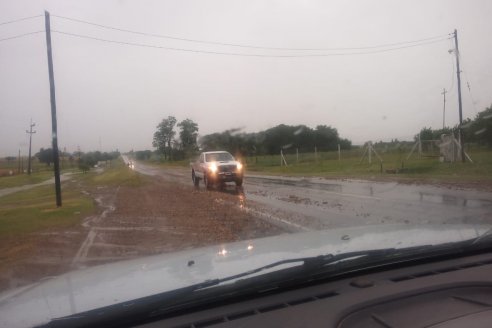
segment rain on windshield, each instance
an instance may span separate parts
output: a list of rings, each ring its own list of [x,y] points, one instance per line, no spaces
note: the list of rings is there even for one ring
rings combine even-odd
[[[0,292],[69,272],[115,262],[212,246],[219,256],[227,257],[227,243],[245,241],[252,255],[256,239],[354,227],[398,225],[488,224],[492,215],[492,47],[488,30],[492,1],[470,1],[398,2],[398,6],[356,1],[228,2],[220,1],[138,2],[124,1],[82,2],[60,1],[0,2],[0,274]],[[228,151],[238,164],[214,168],[194,160],[207,151]],[[205,162],[234,160],[226,153],[207,154]],[[351,238],[341,231],[340,238]]]

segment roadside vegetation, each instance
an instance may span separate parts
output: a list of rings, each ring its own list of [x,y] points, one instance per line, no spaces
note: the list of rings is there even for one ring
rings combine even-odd
[[[441,163],[437,155],[422,155],[420,159],[416,152],[407,160],[411,149],[411,145],[401,149],[386,150],[375,148],[382,160],[382,164],[377,157],[372,154],[372,163],[369,165],[367,155],[363,159],[364,148],[358,147],[340,152],[340,161],[338,157],[338,151],[302,153],[297,154],[290,152],[283,153],[287,165],[286,167],[280,155],[250,156],[239,158],[246,166],[247,174],[258,174],[292,176],[314,176],[338,178],[351,178],[401,180],[420,180],[469,182],[478,181],[486,183],[492,183],[492,149],[476,146],[467,146],[467,153],[472,158],[473,163],[467,162]],[[176,167],[189,168],[189,160],[175,161],[159,161],[158,157],[153,156],[144,160],[146,164],[163,167]]]
[[[1,177],[0,180],[0,189],[7,188],[15,187],[24,185],[35,184],[40,183],[49,179],[53,177],[53,173],[50,169],[50,171],[43,171],[30,174],[32,175],[23,174]]]
[[[46,229],[61,228],[65,228],[71,226],[80,222],[81,218],[91,213],[94,209],[93,201],[90,197],[85,195],[78,190],[73,182],[63,185],[63,206],[59,208],[56,207],[55,200],[55,194],[53,186],[42,186],[0,197],[0,238],[11,237],[18,237],[20,235]]]
[[[110,187],[121,186],[132,186],[137,187],[145,184],[148,178],[134,171],[125,164],[121,158],[110,161],[106,166],[98,169],[94,169],[90,172],[81,176],[80,178],[81,182],[91,187],[100,186],[106,186]],[[102,173],[98,173],[98,170],[103,170]]]
[[[439,143],[442,135],[453,136],[458,140],[458,126],[435,129],[424,127],[415,134],[414,140],[401,141],[397,139],[372,143],[371,161],[367,158],[368,144],[356,146],[349,140],[339,136],[337,129],[327,125],[319,125],[313,128],[303,125],[289,125],[281,124],[263,131],[247,133],[239,129],[230,129],[222,132],[205,135],[196,141],[198,125],[190,120],[186,120],[176,125],[177,121],[172,115],[165,119],[157,126],[153,144],[156,150],[142,150],[129,152],[130,157],[154,165],[173,167],[187,167],[198,151],[219,150],[227,150],[245,164],[249,173],[303,176],[315,176],[349,178],[417,179],[443,181],[473,181],[492,182],[492,105],[472,118],[465,119],[462,125],[465,143],[465,150],[473,162],[462,163],[461,161],[450,162],[441,157]],[[180,128],[179,138],[175,140],[175,126]],[[416,147],[418,141],[420,146]]]
[[[405,152],[400,150],[386,151],[379,151],[382,162],[373,155],[372,161],[369,165],[367,156],[363,158],[363,148],[347,151],[342,151],[338,161],[338,152],[328,152],[299,154],[298,161],[296,154],[284,154],[288,166],[280,165],[281,159],[280,155],[249,157],[245,158],[247,169],[250,173],[255,173],[302,176],[315,176],[348,178],[352,177],[356,178],[421,179],[430,179],[448,181],[461,181],[470,180],[475,181],[479,180],[492,182],[492,151],[488,149],[478,148],[467,151],[474,163],[467,162],[441,163],[437,156],[423,156],[419,159],[417,154],[414,154],[407,160],[410,149]]]
[[[36,184],[47,180],[53,177],[53,166],[40,161],[37,157],[32,157],[31,168],[31,175],[27,174],[27,164],[28,160],[27,157],[15,158],[17,157],[10,157],[8,161],[6,158],[0,160],[0,189],[32,184]],[[68,161],[68,158],[62,157],[60,159],[60,168],[62,173],[77,171],[76,166]]]
[[[0,197],[0,237],[8,235],[11,237],[50,228],[61,228],[79,223],[82,218],[92,213],[95,209],[94,200],[84,191],[99,187],[138,186],[145,184],[146,178],[127,167],[120,158],[109,162],[106,167],[92,170],[87,173],[72,174],[70,180],[62,183],[62,189],[63,207],[57,208],[55,204],[55,193],[53,185],[40,186]],[[53,172],[44,172],[31,175],[30,181],[37,180],[44,181],[41,177],[49,177]],[[0,179],[15,179],[21,185],[26,184],[20,181],[28,175],[22,175]]]

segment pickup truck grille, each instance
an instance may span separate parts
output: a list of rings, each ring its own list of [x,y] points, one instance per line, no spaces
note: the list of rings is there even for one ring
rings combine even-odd
[[[221,172],[235,172],[236,170],[236,165],[221,165],[219,166],[218,167],[218,171]]]

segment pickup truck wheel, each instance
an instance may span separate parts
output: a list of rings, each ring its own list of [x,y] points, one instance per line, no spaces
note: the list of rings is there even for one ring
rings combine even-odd
[[[243,183],[243,179],[241,177],[239,180],[238,178],[235,182],[237,187],[241,187]]]

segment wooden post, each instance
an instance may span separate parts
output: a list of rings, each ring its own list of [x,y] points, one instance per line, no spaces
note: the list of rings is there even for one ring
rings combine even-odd
[[[372,142],[369,141],[368,144],[368,158],[369,164],[372,164]]]
[[[339,145],[338,143],[338,159],[340,162],[341,158],[340,143]]]
[[[421,139],[421,135],[419,132],[418,139],[418,147],[419,159],[421,159],[422,155],[422,148]]]

